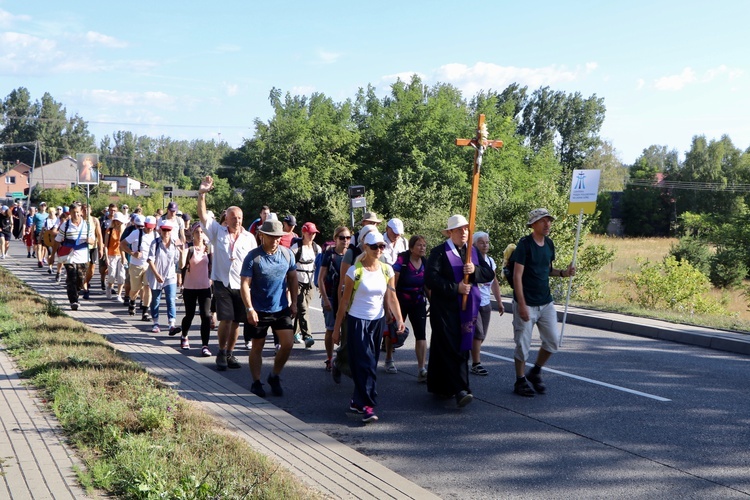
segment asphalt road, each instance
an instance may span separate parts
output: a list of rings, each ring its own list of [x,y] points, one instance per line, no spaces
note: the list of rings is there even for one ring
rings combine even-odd
[[[493,313],[488,338],[483,347],[483,362],[490,376],[470,376],[475,402],[459,410],[453,400],[434,399],[418,382],[413,337],[395,354],[398,375],[385,374],[382,357],[378,377],[379,405],[377,423],[365,425],[347,409],[353,386],[347,377],[337,386],[324,369],[323,326],[321,310],[316,307],[311,317],[316,344],[309,350],[297,344],[282,375],[283,397],[267,396],[270,402],[444,498],[741,498],[750,496],[750,357],[702,348],[567,325],[561,351],[551,359],[545,374],[548,394],[526,399],[513,394],[512,333],[509,315]],[[243,369],[223,372],[226,376],[249,388],[250,380],[245,348],[237,349]],[[192,328],[193,349],[183,352],[214,370],[214,358],[200,358],[197,325]],[[274,351],[269,340],[264,356],[263,382],[268,375]],[[125,308],[113,302],[108,308],[127,319]],[[179,337],[159,336],[179,350]],[[534,352],[539,345],[535,331]]]

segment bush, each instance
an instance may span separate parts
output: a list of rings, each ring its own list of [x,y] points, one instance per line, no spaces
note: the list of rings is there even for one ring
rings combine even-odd
[[[712,254],[707,244],[694,237],[687,236],[681,238],[677,244],[672,246],[669,254],[675,257],[678,262],[687,261],[704,275],[708,276],[711,269]]]
[[[576,275],[573,279],[571,293],[573,297],[589,302],[595,301],[601,298],[602,294],[602,280],[597,277],[602,268],[613,261],[615,257],[615,251],[607,248],[606,246],[598,244],[594,244],[583,247],[580,253],[576,265]]]
[[[726,310],[719,303],[708,296],[710,289],[710,283],[708,278],[686,261],[679,261],[673,256],[668,256],[659,264],[639,259],[640,273],[629,271],[625,273],[626,279],[634,284],[636,291],[634,299],[641,307],[649,309],[667,309],[690,314],[727,314]]]
[[[742,260],[744,256],[740,249],[728,248],[726,249],[720,249],[710,261],[710,280],[713,285],[719,288],[734,288],[740,286],[747,275],[748,269]]]

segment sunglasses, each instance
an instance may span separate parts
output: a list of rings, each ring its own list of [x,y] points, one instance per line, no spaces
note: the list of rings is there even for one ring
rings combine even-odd
[[[368,244],[369,248],[373,250],[384,250],[386,247],[386,245],[381,243],[382,244]]]
[[[343,241],[346,240],[350,240],[351,238],[351,236],[338,236],[338,239]]]

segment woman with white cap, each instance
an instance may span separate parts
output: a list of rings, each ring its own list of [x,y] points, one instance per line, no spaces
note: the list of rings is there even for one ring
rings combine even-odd
[[[350,404],[350,410],[363,414],[363,422],[367,423],[379,420],[375,412],[377,392],[376,387],[378,358],[385,321],[385,304],[387,303],[396,323],[398,332],[403,332],[404,325],[394,287],[394,273],[392,267],[380,260],[385,244],[382,235],[376,231],[371,231],[363,239],[363,257],[348,269],[344,278],[344,288],[333,331],[333,341],[338,344],[341,334],[341,328],[346,315],[349,363],[355,387]]]
[[[428,391],[438,396],[455,397],[458,406],[463,408],[473,400],[468,380],[468,361],[473,339],[473,333],[480,301],[478,284],[491,282],[496,275],[478,251],[468,243],[469,226],[464,216],[456,215],[449,218],[443,233],[448,239],[430,251],[425,278],[426,287],[431,291],[431,307],[430,322],[432,330],[427,379]],[[466,252],[471,250],[471,263],[466,263]],[[467,305],[463,307],[463,296],[467,296]],[[468,283],[462,282],[465,275],[469,277]]]

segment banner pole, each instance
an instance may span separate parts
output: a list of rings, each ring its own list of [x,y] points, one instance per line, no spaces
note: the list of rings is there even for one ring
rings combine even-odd
[[[562,341],[564,333],[567,317],[569,301],[571,293],[573,276],[569,276],[563,317],[560,337],[559,346],[562,346]],[[572,266],[576,267],[577,252],[579,244],[584,209],[582,207],[577,218],[578,219],[575,242],[572,260]]]

